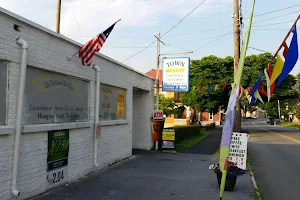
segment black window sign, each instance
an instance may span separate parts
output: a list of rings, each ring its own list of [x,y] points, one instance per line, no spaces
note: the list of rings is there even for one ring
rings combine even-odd
[[[57,73],[34,68],[29,66],[27,70],[24,101],[23,124],[56,123],[77,122],[82,121],[88,121],[88,90],[89,82],[81,79]]]
[[[57,131],[49,131],[48,134],[48,146],[47,167],[47,179],[50,186],[55,186],[59,184],[64,183],[67,179],[67,172],[68,174],[67,168],[68,164],[69,142],[69,130],[59,130]]]
[[[6,124],[6,113],[7,107],[6,109],[7,103],[6,105],[7,95],[7,67],[3,64],[0,63],[0,125]]]

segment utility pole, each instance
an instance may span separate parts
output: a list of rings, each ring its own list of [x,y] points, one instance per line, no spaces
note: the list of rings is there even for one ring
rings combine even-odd
[[[280,114],[281,116],[280,107],[280,101],[278,99],[278,110],[279,118],[279,122],[281,122],[281,117]]]
[[[159,72],[160,56],[160,32],[158,32],[157,39],[157,59],[156,74],[156,110],[159,110]]]
[[[160,56],[160,33],[159,31],[156,38],[157,38],[157,58],[156,75],[156,110],[159,110],[159,87],[160,89],[159,82],[159,72]],[[155,150],[158,150],[158,143],[156,140],[155,145]]]
[[[61,0],[57,0],[57,4],[56,15],[56,32],[59,33],[60,33],[60,20],[61,6]]]
[[[234,34],[234,79],[236,79],[236,74],[238,69],[238,65],[240,56],[240,19],[239,4],[239,0],[233,0],[234,4],[233,18],[234,18],[233,28]],[[234,131],[236,132],[240,132],[241,130],[241,119],[240,102],[240,98],[237,102],[236,109],[233,132]]]

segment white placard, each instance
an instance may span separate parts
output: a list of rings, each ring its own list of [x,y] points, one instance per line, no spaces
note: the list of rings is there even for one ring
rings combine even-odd
[[[190,58],[186,57],[183,57],[179,58],[164,58],[162,64],[163,62],[162,77],[162,90],[165,91],[186,92],[190,91],[189,90],[189,76],[190,62]]]
[[[236,164],[238,168],[240,168],[246,170],[247,151],[248,134],[244,133],[241,133],[233,132],[231,142],[230,148],[229,161],[230,161]]]
[[[153,113],[153,119],[163,119],[163,110],[154,110]]]
[[[63,167],[53,170],[49,172],[47,172],[47,177],[48,187],[55,187],[55,186],[63,184],[67,182],[68,178],[68,166],[64,166],[66,167]]]

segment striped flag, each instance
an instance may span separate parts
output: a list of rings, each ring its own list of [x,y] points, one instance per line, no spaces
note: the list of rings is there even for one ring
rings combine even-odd
[[[119,20],[116,22],[108,28],[103,32],[94,37],[94,38],[81,47],[80,48],[78,52],[79,56],[80,57],[82,61],[82,65],[90,66],[91,64],[92,59],[96,52],[100,51],[101,48],[107,39],[113,29],[115,25]]]

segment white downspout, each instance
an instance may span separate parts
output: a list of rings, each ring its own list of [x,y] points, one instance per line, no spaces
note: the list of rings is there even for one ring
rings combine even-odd
[[[96,74],[96,93],[95,110],[95,117],[94,134],[94,164],[97,168],[98,167],[97,158],[97,149],[98,143],[96,134],[98,119],[99,121],[99,116],[100,98],[100,67],[96,65],[93,65],[93,69],[95,70]]]
[[[18,196],[21,194],[20,193],[17,188],[17,179],[18,171],[19,155],[20,143],[22,120],[23,100],[26,76],[27,62],[27,54],[28,44],[25,40],[18,38],[16,42],[22,49],[22,58],[21,62],[20,79],[19,85],[18,102],[17,112],[16,127],[15,139],[14,150],[13,164],[12,179],[11,191],[14,196]]]

